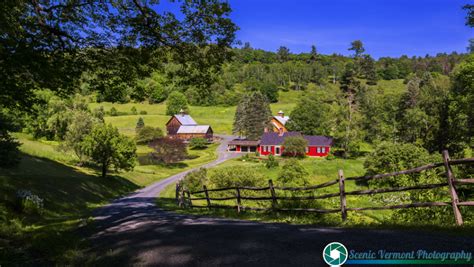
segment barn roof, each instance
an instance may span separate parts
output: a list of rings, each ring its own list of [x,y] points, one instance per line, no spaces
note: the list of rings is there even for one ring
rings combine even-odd
[[[178,120],[181,124],[182,125],[197,125],[197,124],[191,116],[186,114],[177,114],[173,116],[178,119]]]
[[[274,118],[278,121],[283,125],[285,125],[289,119],[289,116],[284,116],[284,117],[277,115],[279,116],[273,116],[273,118]]]
[[[184,125],[180,126],[177,132],[179,134],[197,134],[201,133],[204,134],[208,132],[211,127],[208,125]]]
[[[279,133],[271,132],[267,132],[262,135],[260,145],[282,145],[286,137],[295,136],[301,136],[307,140],[308,142],[308,146],[332,146],[334,140],[330,137],[324,136],[317,136],[303,135],[299,132],[286,132],[281,135]]]

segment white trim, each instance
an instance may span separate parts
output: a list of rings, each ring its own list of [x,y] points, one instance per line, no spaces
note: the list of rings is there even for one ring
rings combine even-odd
[[[281,146],[275,146],[274,145],[275,149],[274,152],[275,150],[275,155],[276,155],[280,156],[281,154]],[[279,152],[278,154],[277,152],[277,147]]]

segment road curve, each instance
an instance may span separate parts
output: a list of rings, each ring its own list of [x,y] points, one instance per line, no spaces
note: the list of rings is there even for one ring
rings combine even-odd
[[[182,178],[189,170],[163,180],[142,189],[126,197],[119,199],[96,211],[94,228],[88,239],[92,246],[89,252],[95,254],[97,258],[95,265],[114,265],[118,266],[129,265],[152,266],[218,266],[222,265],[237,266],[326,266],[322,259],[322,252],[325,245],[333,241],[341,241],[349,250],[364,251],[377,251],[383,249],[395,252],[407,252],[422,249],[430,251],[457,251],[474,252],[474,238],[473,234],[457,235],[428,231],[373,229],[357,229],[322,227],[307,225],[293,225],[273,223],[263,223],[229,219],[175,214],[162,210],[155,205],[157,195],[168,185]],[[226,143],[233,137],[225,136],[219,148],[218,159],[202,167],[214,166],[237,155],[225,152]]]

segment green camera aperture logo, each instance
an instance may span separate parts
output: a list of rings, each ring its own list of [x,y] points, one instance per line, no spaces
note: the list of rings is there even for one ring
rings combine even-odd
[[[331,266],[339,266],[343,264],[347,261],[348,257],[348,252],[345,246],[342,244],[338,242],[332,242],[325,247],[323,251],[323,258],[326,263]]]

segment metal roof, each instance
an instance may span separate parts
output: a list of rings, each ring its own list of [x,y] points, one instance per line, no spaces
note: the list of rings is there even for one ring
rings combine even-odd
[[[279,116],[274,116],[272,117],[279,121],[282,125],[285,125],[288,120],[289,120],[289,116],[283,116],[285,117]]]
[[[184,126],[180,126],[177,132],[179,134],[196,134],[200,133],[204,134],[208,132],[210,128],[210,126],[208,125],[182,125]]]
[[[181,124],[182,125],[197,125],[197,124],[191,116],[186,114],[177,114],[173,116],[176,117]]]
[[[286,137],[295,136],[300,136],[304,138],[308,141],[308,146],[332,146],[333,142],[333,138],[332,137],[322,136],[317,136],[303,135],[299,132],[286,132],[282,134],[284,135],[279,135],[279,133],[271,132],[267,132],[262,135],[260,145],[282,145]]]

